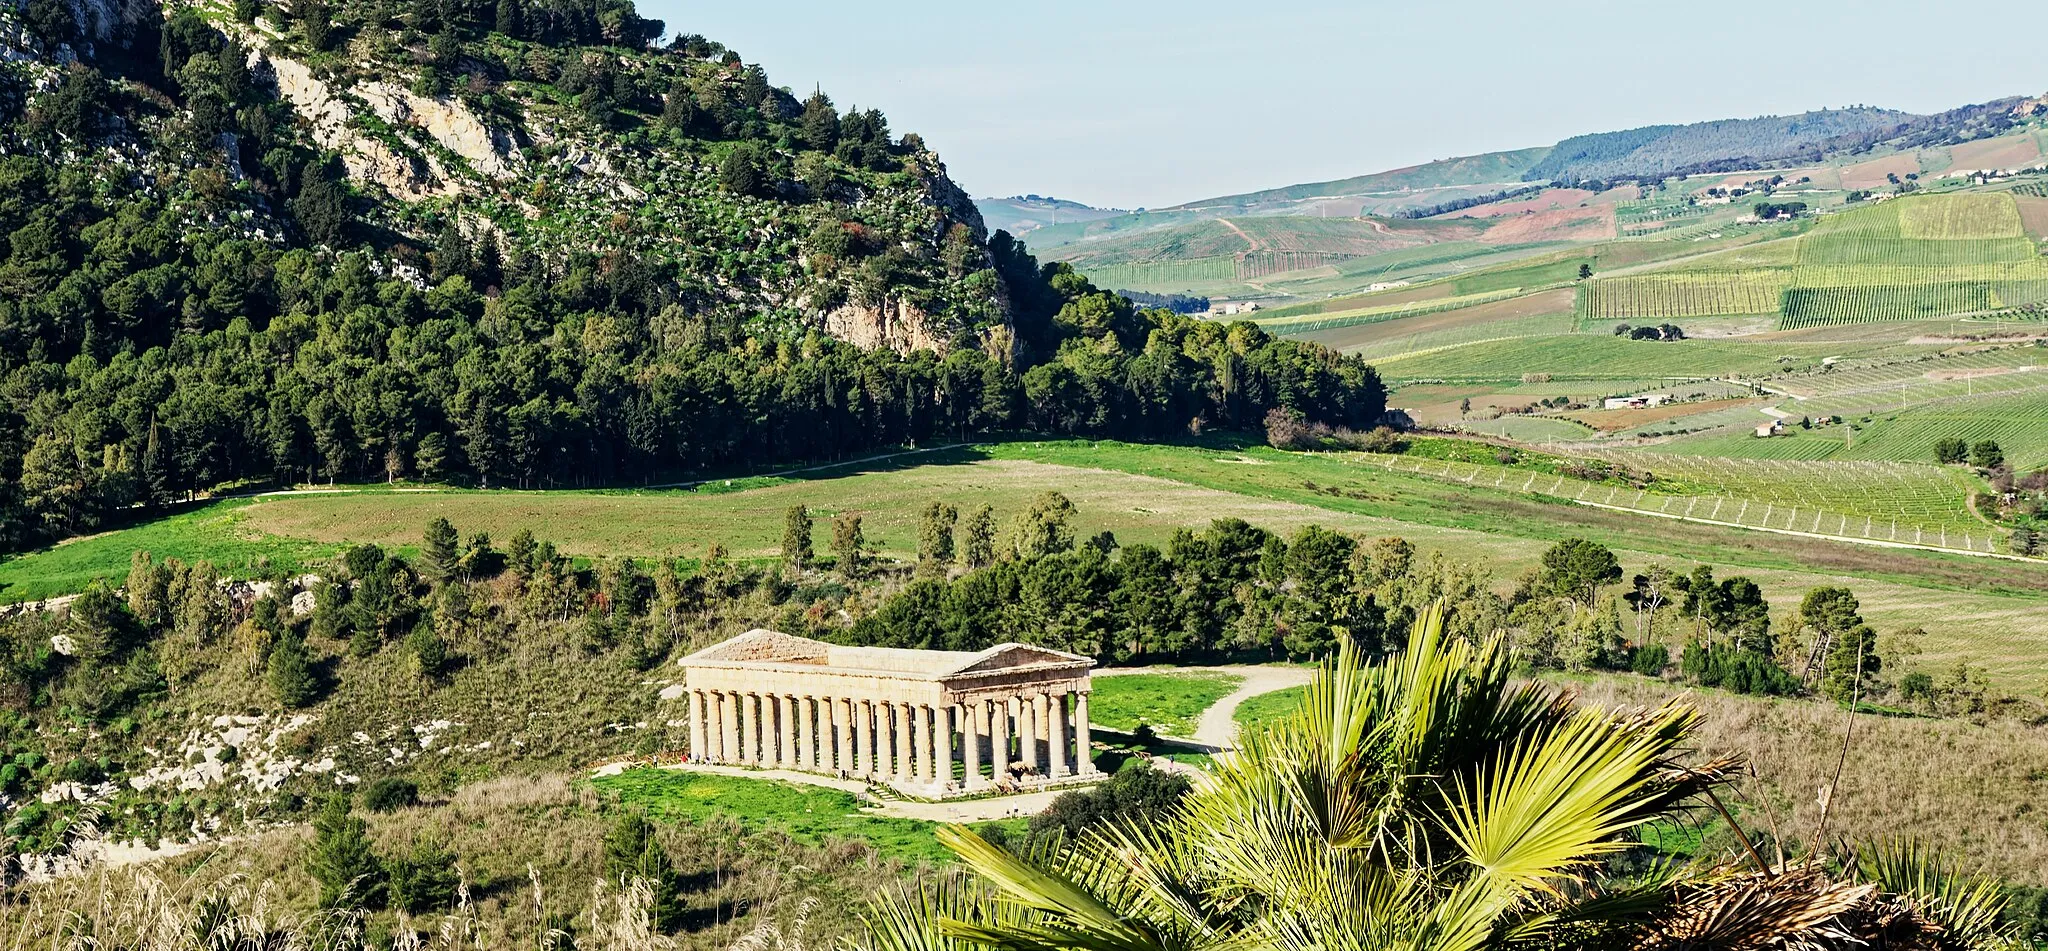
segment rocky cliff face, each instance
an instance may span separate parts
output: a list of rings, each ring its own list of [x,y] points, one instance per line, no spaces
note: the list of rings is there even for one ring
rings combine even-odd
[[[921,349],[944,351],[950,343],[930,315],[906,301],[889,301],[877,306],[855,303],[843,304],[826,312],[823,318],[823,330],[834,337],[866,349],[886,348],[906,353]]]

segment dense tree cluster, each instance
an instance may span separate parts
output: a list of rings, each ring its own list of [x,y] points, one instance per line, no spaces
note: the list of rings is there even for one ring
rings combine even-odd
[[[114,98],[90,64],[77,67],[10,130],[37,146],[0,157],[0,552],[90,531],[136,506],[161,506],[225,484],[407,478],[528,487],[658,482],[719,469],[841,457],[880,447],[1015,430],[1152,439],[1212,428],[1254,429],[1274,406],[1328,425],[1366,426],[1383,412],[1384,391],[1370,367],[1312,344],[1274,339],[1249,324],[1226,326],[1136,307],[1059,264],[1042,266],[1005,234],[986,243],[955,221],[925,263],[905,254],[901,236],[848,211],[825,214],[805,243],[819,308],[836,292],[873,306],[897,299],[936,310],[947,306],[929,282],[952,281],[1004,306],[958,326],[943,352],[867,351],[736,311],[718,300],[721,281],[747,277],[718,244],[691,243],[687,261],[587,249],[539,256],[448,216],[425,255],[372,245],[337,163],[296,141],[289,108],[255,90],[242,48],[189,10],[167,20],[150,52],[178,110],[165,118],[136,84]],[[686,39],[675,55],[720,57],[717,67],[666,96],[699,135],[800,135],[794,173],[778,140],[745,138],[726,150],[726,186],[763,195],[842,188],[846,168],[893,168],[898,153],[879,111],[838,112],[820,92],[802,109],[727,52]],[[243,170],[244,186],[203,162],[161,188],[136,187],[135,170],[76,162],[54,146],[102,120],[132,124],[145,118],[189,149]],[[636,28],[622,5],[444,4],[392,14],[411,30],[468,37],[497,23],[593,19],[607,42],[632,42]],[[600,58],[566,55],[542,69],[565,91],[641,110],[660,98]],[[299,234],[270,234],[240,209],[250,193],[258,207],[286,207]],[[792,270],[796,244],[779,244],[749,268]],[[352,7],[335,22],[360,26],[385,13]]]

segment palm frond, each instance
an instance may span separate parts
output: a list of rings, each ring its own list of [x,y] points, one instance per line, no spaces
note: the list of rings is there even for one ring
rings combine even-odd
[[[1996,878],[1969,875],[1956,868],[1938,854],[1914,841],[1901,839],[1860,850],[1857,872],[1863,880],[1900,899],[1915,912],[1940,928],[1944,943],[1952,947],[1975,949],[2000,947],[2016,939],[2018,929],[2003,922],[2007,900]]]

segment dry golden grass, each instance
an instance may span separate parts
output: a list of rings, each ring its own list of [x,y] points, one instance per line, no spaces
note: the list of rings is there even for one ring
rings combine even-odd
[[[1829,832],[1862,841],[1910,835],[2008,880],[2033,885],[2048,884],[2048,811],[2039,806],[2048,790],[2048,729],[2001,721],[1982,726],[1960,721],[1866,715],[1856,717],[1855,732],[1832,808]],[[1681,692],[1706,715],[1699,734],[1702,755],[1733,753],[1748,757],[1761,781],[1745,787],[1742,820],[1749,828],[1768,830],[1773,815],[1786,840],[1809,841],[1820,815],[1818,792],[1831,781],[1849,716],[1835,705],[1809,700],[1765,700],[1706,690],[1686,690],[1632,676],[1589,680],[1578,687],[1582,703],[1604,707],[1654,705]]]

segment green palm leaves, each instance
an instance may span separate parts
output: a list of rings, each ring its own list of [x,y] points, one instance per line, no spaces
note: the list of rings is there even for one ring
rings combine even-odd
[[[1701,717],[1687,704],[1615,713],[1578,708],[1557,688],[1514,681],[1504,641],[1446,638],[1441,605],[1419,617],[1403,654],[1384,663],[1368,663],[1347,645],[1312,685],[1298,713],[1243,738],[1174,814],[1012,853],[957,827],[941,836],[975,877],[883,899],[870,916],[869,951],[950,951],[975,946],[1015,951],[1474,951],[1485,948],[1700,948],[1785,942],[1821,948],[1862,933],[1855,924],[1877,894],[1898,895],[1895,911],[1922,918],[1949,943],[1907,946],[1977,948],[1993,942],[1998,909],[1992,893],[1911,851],[1875,852],[1864,862],[1864,883],[1836,882],[1814,869],[1663,868],[1622,880],[1607,872],[1607,859],[1633,845],[1635,828],[1674,815],[1729,776],[1737,761],[1678,762]]]

